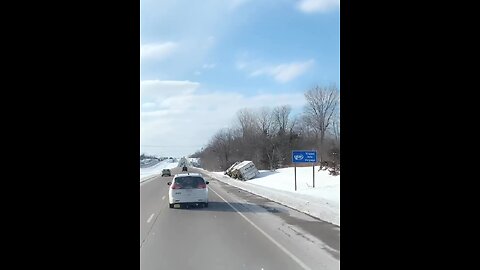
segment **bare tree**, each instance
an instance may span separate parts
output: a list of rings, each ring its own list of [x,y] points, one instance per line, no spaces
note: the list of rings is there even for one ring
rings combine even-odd
[[[318,127],[315,123],[314,117],[308,114],[304,114],[302,117],[302,122],[304,131],[308,133],[309,135],[313,135],[316,139],[318,142],[320,131]]]
[[[232,129],[222,129],[214,135],[211,144],[213,152],[217,154],[220,160],[220,164],[222,169],[227,169],[230,164],[230,158],[232,154],[232,151],[234,147],[233,142],[234,138]]]
[[[271,135],[273,127],[273,119],[272,110],[268,107],[262,107],[259,111],[257,117],[258,126],[259,126],[261,133],[267,135]]]
[[[273,109],[273,116],[275,125],[277,129],[277,134],[273,141],[274,141],[277,147],[278,157],[277,163],[275,167],[285,165],[289,159],[291,147],[290,138],[290,119],[291,107],[288,105],[284,105],[282,106],[278,106]]]
[[[289,122],[289,116],[291,112],[291,107],[288,105],[284,105],[274,108],[273,113],[273,114],[276,126],[277,125],[279,133],[285,133],[287,129]]]
[[[307,105],[305,107],[305,113],[307,121],[311,124],[314,129],[318,131],[320,136],[319,141],[320,145],[320,160],[323,161],[324,143],[325,135],[327,130],[332,122],[332,116],[336,110],[337,106],[339,102],[339,92],[338,88],[334,85],[328,87],[324,87],[316,86],[305,93],[305,97],[307,101]]]
[[[332,130],[333,136],[335,140],[335,144],[338,145],[340,144],[340,121],[338,113],[335,113],[335,117],[333,118],[332,125]]]
[[[279,106],[274,108],[264,107],[257,110],[245,108],[237,112],[237,119],[232,128],[220,130],[211,140],[208,146],[196,153],[201,159],[203,168],[224,170],[236,161],[245,160],[251,160],[261,169],[268,169],[273,170],[289,164],[290,158],[290,150],[297,149],[319,149],[320,143],[320,160],[329,158],[335,161],[339,158],[339,144],[333,143],[339,139],[339,124],[338,113],[339,101],[335,99],[338,95],[335,88],[324,88],[316,87],[305,94],[308,104],[305,108],[305,113],[298,117],[291,117],[291,107],[287,105]]]
[[[243,138],[252,137],[257,127],[256,125],[257,123],[255,113],[251,110],[247,108],[243,108],[245,109],[242,109],[237,112],[237,116],[238,122],[242,131]]]
[[[252,109],[245,108],[237,111],[237,124],[241,135],[237,140],[239,152],[238,153],[238,157],[245,160],[251,160],[255,163],[260,161],[261,157],[260,142],[261,144],[260,138],[261,138],[259,122],[258,113]]]
[[[275,168],[275,158],[277,154],[277,146],[273,139],[276,134],[276,128],[274,116],[273,111],[267,107],[262,107],[257,113],[257,125],[259,129],[258,131],[256,144],[258,149],[257,153],[259,157],[258,160],[262,167],[268,168],[272,170]]]

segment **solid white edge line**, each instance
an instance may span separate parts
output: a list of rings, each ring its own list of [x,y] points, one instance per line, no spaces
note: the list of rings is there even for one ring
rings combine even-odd
[[[307,270],[311,270],[310,268],[297,257],[289,251],[259,227],[244,215],[228,202],[214,190],[212,188],[208,188],[211,190],[224,201],[241,216],[255,228],[260,232],[268,239],[284,252],[291,258],[300,265],[303,269]]]
[[[154,214],[153,212],[147,221],[147,223],[151,223],[150,222],[154,215]]]

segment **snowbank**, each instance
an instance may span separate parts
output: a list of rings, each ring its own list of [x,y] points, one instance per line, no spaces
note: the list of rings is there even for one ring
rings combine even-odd
[[[178,163],[176,160],[172,159],[166,159],[153,166],[145,168],[140,168],[140,182],[146,181],[147,180],[151,178],[152,176],[157,175],[162,173],[162,170],[166,168],[169,169],[177,167]]]
[[[198,158],[187,158],[188,165],[196,167],[199,167],[200,165],[200,159]]]
[[[223,182],[277,202],[323,220],[340,226],[340,176],[333,176],[329,175],[328,171],[318,171],[319,167],[315,166],[315,188],[313,188],[313,167],[297,167],[297,191],[295,191],[294,171],[294,167],[279,169],[274,172],[261,170],[259,175],[255,178],[244,182],[228,177],[222,172],[212,172],[204,171],[210,176]]]

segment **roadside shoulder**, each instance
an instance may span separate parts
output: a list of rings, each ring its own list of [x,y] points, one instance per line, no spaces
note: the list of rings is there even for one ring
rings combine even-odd
[[[306,196],[300,196],[293,192],[285,191],[261,186],[246,182],[235,180],[227,176],[217,174],[203,169],[197,168],[205,174],[215,179],[224,183],[241,189],[271,200],[324,221],[340,226],[339,205],[333,204],[327,200],[317,199],[319,198],[313,198]]]

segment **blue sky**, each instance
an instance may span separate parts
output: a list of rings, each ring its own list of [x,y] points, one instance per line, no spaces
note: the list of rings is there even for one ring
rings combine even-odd
[[[339,0],[147,0],[141,0],[140,29],[141,41],[141,152],[160,155],[182,156],[190,154],[207,144],[210,138],[218,129],[232,125],[237,110],[245,107],[256,108],[263,106],[291,105],[295,112],[300,112],[305,102],[303,93],[315,84],[326,85],[333,83],[340,87],[340,31]],[[196,130],[195,135],[179,132],[179,127]]]

